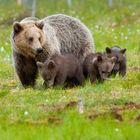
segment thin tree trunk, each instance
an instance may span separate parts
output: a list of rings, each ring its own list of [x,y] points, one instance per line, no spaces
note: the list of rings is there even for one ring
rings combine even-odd
[[[32,17],[35,17],[36,7],[36,0],[33,0],[32,7]]]
[[[22,0],[17,0],[17,4],[20,5],[22,5]]]
[[[108,0],[109,6],[110,7],[112,7],[113,3],[113,0]]]
[[[67,3],[70,8],[72,5],[72,0],[67,0]]]

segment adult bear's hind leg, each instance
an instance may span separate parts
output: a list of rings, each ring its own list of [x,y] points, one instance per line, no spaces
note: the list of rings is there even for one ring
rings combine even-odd
[[[32,86],[32,88],[35,84],[35,82],[38,70],[37,67],[35,60],[34,60],[31,58],[27,58],[20,54],[14,51],[13,52],[14,65],[18,76],[21,82],[24,87],[28,86]]]

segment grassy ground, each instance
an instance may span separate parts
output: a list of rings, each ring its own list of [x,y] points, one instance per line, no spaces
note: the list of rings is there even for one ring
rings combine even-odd
[[[118,76],[107,81],[103,84],[91,85],[87,79],[85,86],[69,89],[56,88],[45,90],[42,87],[42,81],[39,77],[35,89],[30,88],[24,89],[19,82],[14,70],[12,63],[10,39],[10,35],[12,28],[11,23],[13,19],[23,15],[24,8],[17,6],[16,5],[13,0],[9,0],[9,4],[0,0],[1,3],[0,8],[0,140],[18,139],[29,140],[35,139],[39,140],[43,139],[60,140],[115,140],[139,140],[140,136],[140,56],[140,17],[140,2],[137,0],[129,1],[131,0],[113,0],[113,5],[111,9],[105,0],[100,1],[94,0],[81,0],[81,4],[79,4],[79,0],[73,2],[72,7],[68,7],[64,0],[54,2],[54,0],[49,1],[45,0],[38,1],[37,8],[37,17],[41,18],[48,15],[56,13],[65,13],[81,19],[91,30],[93,32],[97,51],[104,51],[105,47],[109,46],[118,45],[127,49],[127,75],[125,79],[123,79]],[[78,114],[77,104],[79,96],[82,98],[84,106],[84,114]]]

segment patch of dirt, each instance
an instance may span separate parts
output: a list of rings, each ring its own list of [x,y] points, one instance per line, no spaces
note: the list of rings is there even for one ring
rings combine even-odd
[[[118,111],[114,111],[111,113],[114,118],[119,121],[123,121],[123,117],[122,117],[121,113],[117,112]]]
[[[26,123],[30,125],[47,125],[48,124],[48,120],[47,119],[41,120],[32,120],[28,119],[30,120],[22,120],[14,121],[14,123]],[[13,123],[12,122],[12,124],[13,124]]]
[[[125,108],[127,109],[131,109],[135,108],[140,109],[140,104],[137,104],[133,102],[127,102],[129,103],[125,103]]]
[[[64,104],[50,105],[41,104],[37,106],[41,107],[44,111],[45,110],[48,112],[57,112],[61,111],[64,107]]]
[[[140,72],[140,67],[133,66],[135,67],[128,67],[128,71],[131,72]]]
[[[63,122],[64,121],[60,118],[56,116],[50,116],[48,117],[48,121],[49,123],[58,124],[62,124]]]
[[[110,115],[115,119],[119,121],[123,121],[123,117],[122,116],[119,112],[115,111],[111,112],[107,112],[101,113],[93,113],[86,116],[88,118],[91,120],[95,120],[96,118],[101,116],[105,117],[106,116],[110,116]]]
[[[138,115],[135,119],[136,121],[140,121],[140,115]]]
[[[91,114],[87,116],[90,120],[94,120],[98,117],[104,114]]]
[[[73,107],[77,106],[77,102],[75,101],[69,101],[71,102],[57,104],[55,105],[49,105],[39,104],[38,106],[43,108],[44,109],[49,112],[58,112],[62,110],[70,108],[75,108]]]
[[[133,102],[127,102],[129,103],[125,103],[124,105],[116,105],[111,108],[111,110],[122,111],[122,110],[131,109],[140,109],[140,104],[137,104]]]
[[[68,102],[65,106],[65,108],[72,108],[76,106],[77,106],[77,102],[75,101],[72,101]]]
[[[93,120],[100,116],[103,116],[110,115],[115,119],[119,121],[123,121],[123,117],[121,113],[123,110],[132,109],[130,110],[135,109],[140,109],[140,104],[137,104],[133,102],[126,102],[125,104],[121,105],[113,105],[110,110],[103,113],[98,113],[95,111],[94,111],[86,116],[88,118],[91,120]],[[135,120],[139,121],[140,119],[140,115],[138,116],[137,116]]]
[[[52,124],[62,124],[63,123],[63,119],[60,118],[56,116],[51,115],[53,116],[49,116],[48,118],[41,120],[34,120],[30,119],[24,120],[13,121],[12,124],[15,123],[25,123],[33,125],[48,125],[49,123]]]

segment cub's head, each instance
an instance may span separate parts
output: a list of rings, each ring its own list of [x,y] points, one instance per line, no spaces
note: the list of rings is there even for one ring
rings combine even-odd
[[[107,78],[111,72],[115,64],[116,60],[116,58],[114,57],[111,58],[103,57],[99,55],[100,56],[97,56],[96,62],[95,62],[97,66],[99,72],[100,78],[102,81],[107,79]]]
[[[111,58],[112,57],[116,57],[117,59],[114,67],[113,70],[117,72],[120,68],[121,62],[122,64],[125,60],[126,55],[125,57],[125,55],[126,49],[121,49],[121,48],[117,46],[113,46],[115,47],[109,48],[107,46],[106,51],[107,57]]]
[[[53,60],[49,60],[44,63],[40,62],[37,62],[37,65],[40,73],[45,82],[45,86],[50,87],[54,85],[55,78],[57,73],[58,67],[57,69],[57,65]]]
[[[25,56],[34,58],[36,55],[40,54],[43,50],[42,46],[46,45],[45,44],[45,36],[43,32],[43,26],[44,26],[43,22],[39,22],[35,21],[33,22],[15,22],[13,25],[12,42],[15,50],[20,53],[24,55]]]

